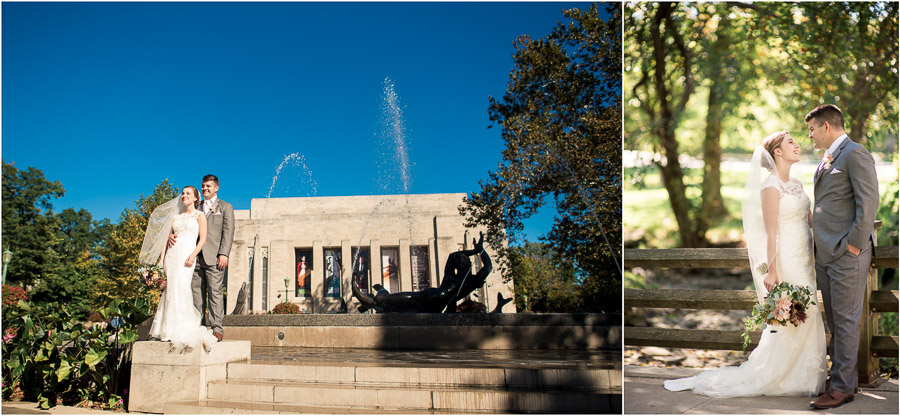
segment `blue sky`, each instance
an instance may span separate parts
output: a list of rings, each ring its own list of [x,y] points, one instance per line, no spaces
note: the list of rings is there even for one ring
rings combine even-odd
[[[302,155],[305,167],[290,160],[282,169],[272,197],[362,195],[403,193],[392,142],[385,139],[385,80],[390,78],[399,99],[410,166],[410,193],[471,192],[498,165],[503,144],[498,127],[488,130],[487,96],[502,97],[512,68],[513,40],[520,34],[545,37],[562,17],[562,8],[588,8],[587,3],[2,3],[2,158],[20,168],[35,166],[49,179],[61,181],[67,194],[53,204],[57,211],[70,207],[87,209],[97,218],[116,220],[123,210],[166,177],[177,186],[198,185],[203,174],[214,173],[221,179],[219,196],[239,209],[249,209],[250,200],[268,194],[277,167],[290,153]],[[545,211],[526,223],[526,234],[531,241],[551,228],[552,214]]]

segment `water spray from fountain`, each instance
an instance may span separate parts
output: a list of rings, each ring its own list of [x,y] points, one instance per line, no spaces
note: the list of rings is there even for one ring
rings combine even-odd
[[[410,176],[410,164],[408,154],[406,139],[406,129],[403,117],[403,112],[399,102],[399,97],[395,89],[395,85],[393,81],[390,77],[386,77],[383,82],[383,100],[382,109],[383,113],[382,132],[386,142],[390,143],[394,148],[393,157],[386,158],[386,160],[392,160],[395,168],[399,170],[400,179],[402,186],[402,193],[407,194],[409,191],[411,181]]]
[[[297,152],[285,156],[281,163],[277,167],[270,186],[266,195],[266,199],[270,198],[280,177],[283,169],[287,166],[300,167],[302,172],[306,178],[306,183],[308,186],[307,196],[315,196],[317,192],[317,183],[313,178],[312,174],[305,162],[305,157]]]
[[[383,100],[381,105],[382,113],[380,132],[383,149],[393,148],[393,152],[382,151],[382,163],[378,180],[388,180],[381,183],[382,190],[387,193],[400,193],[408,195],[411,185],[411,164],[409,160],[406,128],[399,96],[396,91],[394,81],[389,77],[384,77],[382,93]],[[374,215],[385,205],[393,205],[394,201],[385,199],[378,203],[366,220],[358,245],[362,247],[368,226]],[[412,241],[413,231],[412,215],[409,205],[408,196],[405,198],[406,214],[406,221],[408,225],[409,237]],[[393,186],[395,183],[394,178],[399,172],[400,190]],[[359,256],[362,250],[357,250],[357,256],[353,260],[354,267],[359,264]]]

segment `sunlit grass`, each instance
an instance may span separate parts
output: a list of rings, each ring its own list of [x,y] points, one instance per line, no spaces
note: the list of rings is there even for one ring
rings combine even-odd
[[[623,205],[623,228],[626,244],[635,240],[640,240],[639,248],[669,248],[678,246],[678,227],[670,205],[668,193],[662,185],[660,175],[657,169],[647,169],[643,188],[639,189],[632,184],[630,179],[637,168],[626,168]],[[737,169],[727,169],[723,167],[721,175],[722,185],[721,190],[729,215],[707,231],[707,239],[714,244],[722,244],[741,241],[743,237],[741,206],[747,172],[739,165]],[[816,161],[807,161],[796,164],[791,174],[801,181],[808,196],[812,199],[813,187],[813,175],[816,168]],[[685,183],[689,187],[688,196],[696,199],[695,203],[699,204],[700,184],[702,172],[700,169],[685,169]],[[889,183],[897,181],[896,169],[889,164],[878,164],[879,191],[883,193]]]

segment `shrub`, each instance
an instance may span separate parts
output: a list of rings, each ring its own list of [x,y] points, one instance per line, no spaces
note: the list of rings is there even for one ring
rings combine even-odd
[[[486,313],[486,307],[483,303],[474,301],[470,299],[467,299],[458,305],[457,311],[460,313]]]
[[[138,337],[136,326],[150,316],[149,302],[140,299],[128,301],[113,301],[111,305],[98,311],[103,318],[121,317],[123,324],[110,341],[110,331],[96,327],[88,328],[72,316],[67,306],[56,303],[36,305],[20,300],[14,307],[4,310],[3,327],[20,327],[18,333],[2,343],[3,370],[3,397],[8,398],[16,388],[21,389],[26,399],[36,400],[44,409],[56,405],[59,400],[64,404],[75,404],[86,400],[107,403],[109,408],[119,408],[126,389],[131,357],[131,347]]]
[[[274,307],[272,314],[300,314],[301,312],[299,306],[293,303],[287,302],[282,302]]]

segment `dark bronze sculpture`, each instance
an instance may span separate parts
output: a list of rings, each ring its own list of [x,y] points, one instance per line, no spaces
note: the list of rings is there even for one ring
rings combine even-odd
[[[362,304],[358,309],[361,313],[373,308],[376,312],[437,313],[445,312],[451,313],[456,311],[456,303],[484,285],[487,277],[492,270],[492,263],[488,255],[483,248],[484,237],[482,232],[480,238],[476,243],[473,238],[474,249],[466,250],[451,253],[445,266],[443,279],[439,288],[430,288],[415,292],[408,292],[390,293],[380,285],[372,286],[377,291],[375,295],[364,293],[359,288],[360,272],[356,271],[352,274],[351,289],[355,297]],[[474,255],[479,255],[483,265],[477,273],[472,272],[472,263],[468,257]]]

